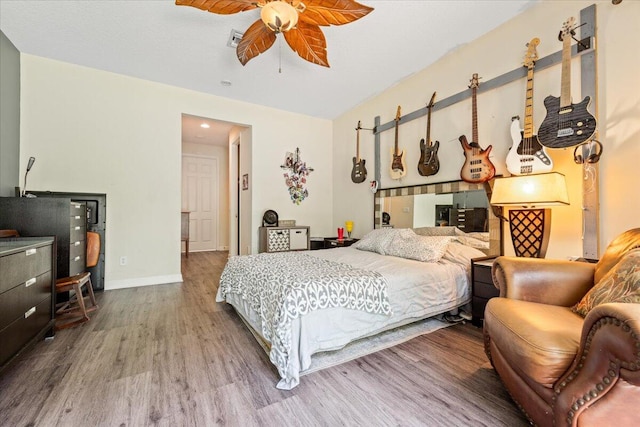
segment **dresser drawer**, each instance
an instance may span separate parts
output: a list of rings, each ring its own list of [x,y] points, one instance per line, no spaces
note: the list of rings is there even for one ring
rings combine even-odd
[[[72,242],[70,246],[69,254],[70,260],[72,260],[78,256],[82,256],[85,254],[86,250],[85,245],[86,247],[86,242],[84,240],[80,241]]]
[[[287,251],[290,249],[290,236],[289,229],[276,229],[272,230],[267,230],[267,238],[268,252],[272,252]]]
[[[476,296],[489,299],[495,297],[499,295],[499,290],[491,283],[487,283],[475,281],[473,284],[473,295]]]
[[[0,294],[0,307],[4,307],[0,312],[0,329],[2,329],[20,317],[32,307],[36,306],[45,299],[51,300],[51,288],[52,272],[49,271],[15,287],[8,291]]]
[[[2,365],[13,356],[39,333],[42,331],[52,318],[51,313],[51,299],[45,299],[26,313],[0,331],[0,341],[2,344],[0,347],[0,366]]]
[[[79,212],[77,212],[76,215],[72,215],[70,218],[70,225],[71,229],[73,229],[78,226],[85,227],[86,227],[86,217]]]
[[[70,241],[73,245],[74,242],[81,241],[85,241],[86,239],[86,225],[82,224],[84,225],[80,225],[72,226],[70,229]]]
[[[494,283],[493,282],[491,272],[491,268],[487,266],[482,266],[474,265],[474,271],[473,269],[474,277],[474,281],[478,281],[490,284]]]
[[[83,252],[75,256],[69,258],[69,276],[73,276],[81,273],[86,270],[86,256],[85,252]]]
[[[84,209],[84,205],[83,203],[71,202],[70,205],[70,216],[73,217],[77,215],[85,216],[86,218],[86,210]]]
[[[51,270],[52,246],[41,246],[43,247],[33,248],[6,256],[0,257],[0,270],[2,273],[0,276],[0,294],[45,272]]]

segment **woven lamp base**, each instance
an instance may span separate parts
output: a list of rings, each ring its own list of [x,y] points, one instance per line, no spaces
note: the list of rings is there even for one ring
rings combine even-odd
[[[513,209],[509,211],[509,218],[512,241],[516,256],[521,257],[545,258],[546,253],[549,241],[549,233],[551,221],[551,209]]]

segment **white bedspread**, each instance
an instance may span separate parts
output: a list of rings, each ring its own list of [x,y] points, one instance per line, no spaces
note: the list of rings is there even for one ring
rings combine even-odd
[[[373,253],[348,247],[304,252],[316,258],[340,262],[355,267],[380,273],[387,282],[387,291],[392,315],[354,310],[342,307],[335,307],[312,311],[291,320],[289,363],[285,372],[279,372],[282,378],[276,386],[281,389],[291,389],[299,384],[300,373],[309,368],[312,355],[320,351],[335,350],[354,340],[451,310],[470,301],[469,269],[471,256],[483,256],[481,252],[468,248],[462,253],[458,251],[450,252],[437,263],[427,263]],[[228,292],[223,296],[219,289],[217,299],[231,304],[250,325],[264,340],[262,318],[239,293]]]

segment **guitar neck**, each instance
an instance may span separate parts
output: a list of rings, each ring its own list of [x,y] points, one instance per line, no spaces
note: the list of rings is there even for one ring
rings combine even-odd
[[[571,87],[571,37],[570,33],[566,33],[563,38],[562,62],[561,79],[561,87],[560,108],[572,105],[571,104],[571,97],[570,93]]]
[[[394,153],[397,157],[398,153],[398,120],[396,120],[395,129],[395,138],[394,149]]]
[[[528,70],[526,88],[525,114],[524,123],[524,127],[523,138],[532,138],[534,134],[533,113],[533,83],[534,65],[529,65]]]
[[[425,142],[427,146],[431,146],[430,131],[431,110],[431,107],[428,107],[427,123],[427,127],[426,136]]]
[[[472,91],[472,142],[478,143],[478,139],[477,116],[477,88],[473,86]]]
[[[356,162],[359,162],[360,160],[359,147],[359,142],[360,126],[358,126],[357,130],[357,134],[356,151]]]

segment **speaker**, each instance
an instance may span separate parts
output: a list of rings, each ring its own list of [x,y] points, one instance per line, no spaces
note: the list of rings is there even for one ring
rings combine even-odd
[[[576,164],[593,163],[597,163],[600,159],[603,152],[603,145],[598,141],[594,139],[589,143],[578,145],[574,150],[574,160]],[[583,158],[584,148],[586,144],[590,144],[589,148],[588,153],[585,158]]]
[[[274,227],[278,226],[278,213],[273,210],[267,210],[263,215],[263,227]]]

